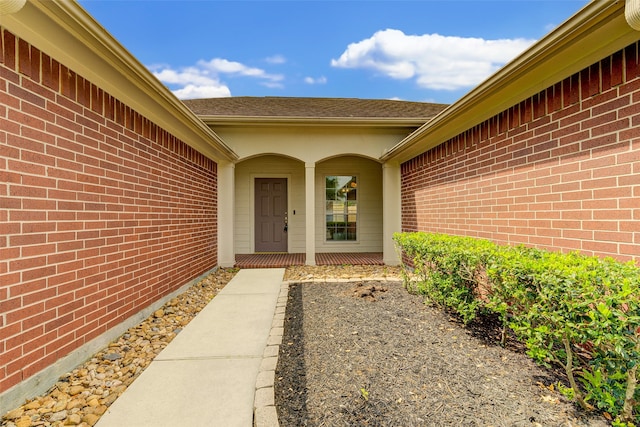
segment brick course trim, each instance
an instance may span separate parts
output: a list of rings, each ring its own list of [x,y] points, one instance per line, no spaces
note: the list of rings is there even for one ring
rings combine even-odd
[[[217,167],[216,163],[58,61],[0,26],[0,394],[18,384],[164,297],[217,265]]]
[[[402,164],[402,231],[426,231],[486,238],[502,244],[521,244],[563,251],[577,250],[591,255],[612,256],[623,260],[640,259],[640,68],[639,43],[636,42],[447,141]]]

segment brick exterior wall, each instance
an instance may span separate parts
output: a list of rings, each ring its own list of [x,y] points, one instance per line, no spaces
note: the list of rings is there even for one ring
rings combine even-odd
[[[402,226],[404,231],[425,231],[486,238],[499,243],[520,244],[564,251],[577,250],[587,254],[616,257],[622,260],[638,259],[640,255],[640,70],[637,42],[552,86],[442,144],[402,164]]]
[[[217,264],[217,177],[216,164],[89,81],[0,27],[0,393],[26,379]]]

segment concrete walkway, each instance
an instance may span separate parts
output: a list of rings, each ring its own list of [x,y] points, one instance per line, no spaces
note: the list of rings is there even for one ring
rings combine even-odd
[[[239,271],[223,289],[176,337],[114,403],[96,425],[100,427],[221,426],[249,427],[254,425],[266,427],[278,425],[273,398],[274,372],[283,329],[287,287],[283,282],[284,269],[254,269]]]

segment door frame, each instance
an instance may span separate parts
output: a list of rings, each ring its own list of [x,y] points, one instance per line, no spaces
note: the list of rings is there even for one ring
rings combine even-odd
[[[255,182],[256,178],[282,178],[287,180],[286,186],[287,188],[287,207],[288,217],[291,218],[290,212],[291,210],[291,174],[258,173],[250,174],[250,190],[249,194],[251,219],[250,217],[250,243],[251,253],[256,253],[255,246],[255,217],[256,213],[255,200]],[[287,231],[287,253],[291,245],[290,237],[291,233]]]

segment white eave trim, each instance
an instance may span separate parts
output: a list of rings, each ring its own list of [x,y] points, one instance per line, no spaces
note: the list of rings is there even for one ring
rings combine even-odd
[[[333,118],[329,117],[302,117],[272,116],[241,116],[219,115],[199,115],[200,119],[209,126],[271,126],[308,126],[312,127],[325,126],[368,127],[403,128],[417,128],[421,126],[431,118],[369,118],[353,117],[343,118],[337,117]]]
[[[624,1],[594,0],[569,19],[478,86],[388,151],[380,159],[384,161],[391,160],[404,162],[434,147],[564,79],[590,65],[638,40],[639,34],[630,29],[624,18]]]

